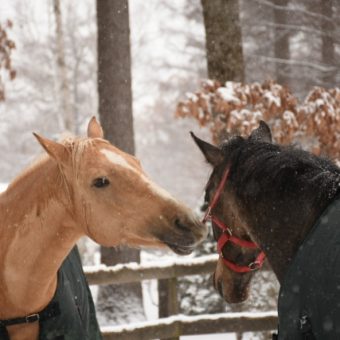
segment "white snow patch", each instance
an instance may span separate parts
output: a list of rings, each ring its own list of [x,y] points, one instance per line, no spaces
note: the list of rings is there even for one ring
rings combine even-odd
[[[168,317],[160,320],[156,320],[143,322],[137,322],[132,324],[128,324],[119,326],[106,326],[102,327],[102,331],[117,334],[121,333],[125,331],[132,331],[140,328],[144,328],[156,326],[160,324],[167,325],[175,324],[177,322],[181,322],[185,328],[185,324],[189,324],[198,322],[203,321],[214,321],[222,319],[228,324],[228,319],[232,319],[245,317],[250,319],[252,318],[256,319],[260,317],[277,317],[277,312],[263,312],[251,313],[243,312],[241,313],[227,313],[209,314],[194,316],[187,316],[182,314]]]
[[[269,103],[269,105],[271,105],[273,104],[277,106],[278,107],[282,106],[281,105],[281,98],[277,96],[274,95],[271,91],[267,91],[264,95],[263,97],[267,99]]]
[[[324,100],[319,98],[319,99],[316,100],[315,103],[318,108],[319,108],[324,105],[325,105],[325,104]]]
[[[241,100],[236,97],[234,92],[233,89],[228,88],[224,87],[220,87],[217,91],[219,95],[223,98],[223,100],[227,101],[228,103],[232,103],[237,105],[241,104]]]
[[[228,81],[226,84],[226,87],[222,87],[217,90],[217,92],[222,98],[224,100],[230,103],[232,103],[236,105],[240,105],[241,103],[240,99],[237,96],[232,86],[232,82],[230,85]]]
[[[198,100],[198,99],[197,95],[193,93],[187,92],[186,95],[187,98],[193,102],[197,102]]]
[[[0,192],[2,192],[6,191],[7,187],[8,187],[8,183],[0,183]]]
[[[286,110],[283,114],[283,118],[287,123],[288,125],[292,126],[296,126],[297,122],[295,116],[295,115],[292,111]]]
[[[218,260],[218,254],[214,254],[212,255],[208,255],[197,258],[188,257],[184,258],[179,258],[163,259],[160,261],[150,262],[143,264],[132,262],[124,264],[118,264],[114,266],[107,266],[103,264],[92,266],[84,266],[84,272],[91,274],[101,271],[111,273],[115,273],[123,270],[124,269],[128,269],[134,271],[153,268],[157,269],[157,268],[161,269],[169,267],[170,268],[175,265],[184,265],[188,267],[200,264],[205,264],[205,263]]]

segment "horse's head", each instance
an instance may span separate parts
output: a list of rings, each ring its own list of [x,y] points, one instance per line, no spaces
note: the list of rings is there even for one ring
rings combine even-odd
[[[103,130],[97,121],[93,117],[88,126],[88,138],[73,138],[66,140],[61,144],[36,135],[37,139],[58,166],[62,178],[63,188],[68,198],[68,209],[73,216],[74,221],[82,228],[81,232],[100,244],[106,246],[112,246],[123,244],[134,246],[145,246],[158,247],[166,245],[179,254],[189,254],[195,245],[206,236],[206,229],[197,219],[188,208],[174,198],[167,192],[151,181],[143,171],[139,161],[134,157],[116,148],[103,138]]]
[[[237,164],[231,164],[239,162],[238,154],[241,148],[245,147],[247,141],[251,141],[271,143],[271,134],[267,125],[262,121],[259,128],[253,131],[249,138],[235,137],[226,142],[219,147],[210,144],[198,138],[192,133],[194,140],[210,165],[214,168],[206,187],[205,202],[206,213],[205,220],[211,219],[214,237],[217,242],[217,247],[220,255],[214,275],[214,286],[228,303],[238,303],[247,299],[250,282],[255,270],[261,267],[264,259],[264,254],[258,247],[253,237],[250,232],[239,204],[237,192],[233,179],[236,175],[232,172],[236,169]]]

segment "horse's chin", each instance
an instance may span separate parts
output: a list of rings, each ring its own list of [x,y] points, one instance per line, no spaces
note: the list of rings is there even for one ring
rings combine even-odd
[[[245,302],[248,298],[249,296],[248,291],[245,291],[241,292],[237,291],[237,292],[228,293],[224,293],[224,294],[220,292],[220,294],[225,301],[230,304],[239,304]]]
[[[250,289],[246,288],[242,290],[236,289],[232,289],[232,287],[224,286],[223,281],[224,280],[220,280],[216,279],[215,272],[212,278],[213,278],[214,286],[220,295],[227,303],[232,304],[238,304],[242,303],[248,299],[249,295],[249,290]]]
[[[197,245],[197,241],[192,233],[186,233],[182,235],[178,233],[170,232],[166,234],[160,234],[156,233],[154,234],[155,238],[157,238],[159,242],[166,246],[170,249],[175,253],[179,255],[190,255]]]
[[[248,294],[245,294],[241,296],[232,296],[234,295],[228,296],[223,296],[224,299],[227,303],[232,304],[239,304],[245,302],[248,298]]]
[[[187,255],[191,254],[194,248],[190,246],[179,246],[179,245],[167,242],[164,242],[172,251],[179,255]]]

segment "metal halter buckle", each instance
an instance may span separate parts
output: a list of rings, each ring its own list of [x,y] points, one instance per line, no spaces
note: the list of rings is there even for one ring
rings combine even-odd
[[[261,267],[261,263],[258,261],[253,261],[255,262],[251,262],[248,266],[251,271],[253,271],[257,270]]]
[[[38,321],[39,321],[40,317],[40,315],[36,313],[25,317],[26,321],[26,323],[32,323]]]
[[[228,226],[223,232],[229,234],[229,236],[232,236],[233,235],[231,230]]]

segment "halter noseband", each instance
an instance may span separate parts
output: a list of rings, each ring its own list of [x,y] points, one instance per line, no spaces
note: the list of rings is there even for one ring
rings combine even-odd
[[[213,208],[215,207],[219,200],[228,178],[229,174],[229,167],[227,167],[224,173],[221,181],[206,212],[204,217],[202,221],[204,224],[208,219],[221,229],[222,233],[217,242],[218,253],[219,253],[225,265],[229,268],[235,272],[240,273],[247,273],[261,268],[265,259],[265,255],[263,251],[259,253],[255,260],[248,265],[244,266],[241,266],[234,263],[225,258],[223,254],[223,249],[228,242],[232,242],[234,244],[244,248],[256,249],[259,248],[257,244],[251,241],[244,240],[236,237],[232,235],[231,229],[215,216],[212,213]]]

